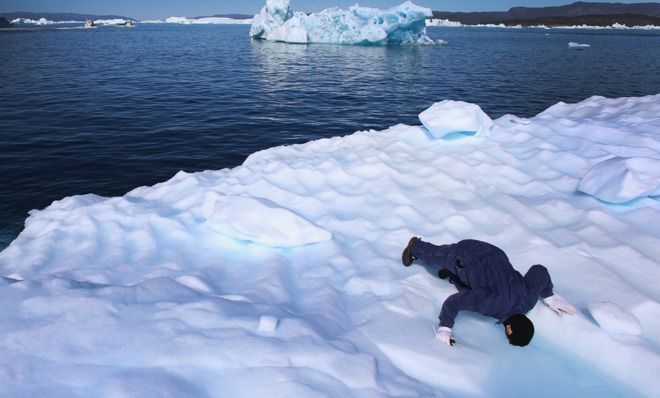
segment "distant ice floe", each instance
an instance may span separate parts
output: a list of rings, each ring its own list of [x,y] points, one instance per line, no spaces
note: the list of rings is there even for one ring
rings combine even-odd
[[[582,49],[591,47],[591,44],[573,42],[569,42],[568,45],[569,48],[578,49]]]
[[[183,24],[187,25],[196,24],[251,24],[253,19],[237,19],[222,17],[211,17],[197,18],[177,17],[173,16],[166,19],[163,23],[176,24]]]
[[[346,10],[335,8],[326,9],[318,13],[308,14],[292,11],[289,6],[289,0],[268,0],[259,14],[255,15],[249,35],[253,38],[293,43],[375,44],[439,44],[426,35],[425,19],[433,14],[430,9],[417,6],[409,1],[387,10],[382,10],[355,5]]]
[[[426,26],[441,27],[471,27],[494,28],[517,29],[529,28],[530,29],[546,29],[573,30],[577,29],[590,30],[620,29],[625,30],[660,30],[660,26],[651,25],[633,26],[629,26],[617,23],[611,25],[605,26],[584,25],[558,26],[534,25],[529,26],[497,24],[479,24],[471,25],[445,19],[426,19]]]
[[[453,21],[446,19],[426,19],[426,26],[443,27],[460,27],[464,26],[461,22]]]
[[[652,196],[660,196],[660,159],[640,157],[625,158],[621,157],[614,157],[593,165],[579,183],[578,190],[608,202],[617,203],[624,203],[638,198]]]
[[[94,20],[94,24],[99,25],[108,25],[106,26],[115,25],[123,25],[127,24],[129,20],[123,19],[108,19],[106,20]]]
[[[52,21],[42,18],[35,20],[27,18],[17,18],[11,21],[14,24],[22,24],[43,25],[50,25],[55,23],[56,22]]]
[[[86,21],[53,21],[42,18],[38,20],[27,19],[23,18],[13,19],[12,23],[16,24],[33,25],[47,25],[70,24],[82,24]],[[93,21],[95,25],[103,25],[107,26],[118,25],[125,25],[130,21],[126,19],[100,19]]]
[[[490,117],[477,105],[461,101],[445,100],[433,105],[429,108],[418,115],[419,119],[426,129],[436,138],[442,138],[454,134],[467,133],[471,135],[483,135],[489,130],[493,123]]]

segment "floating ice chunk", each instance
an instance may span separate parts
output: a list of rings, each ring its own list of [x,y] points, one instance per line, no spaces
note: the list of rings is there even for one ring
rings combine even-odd
[[[266,315],[260,316],[258,327],[258,331],[264,333],[271,333],[275,331],[277,327],[278,323],[278,318],[272,316]]]
[[[267,199],[254,197],[209,193],[201,210],[201,215],[213,230],[231,238],[250,241],[268,246],[281,247],[291,247],[331,240],[333,235],[328,231],[312,223],[300,215]]]
[[[632,314],[624,310],[618,306],[610,302],[600,302],[591,304],[588,307],[590,313],[602,329],[611,334],[630,335],[641,335],[641,326],[639,320]]]
[[[104,20],[94,20],[94,24],[99,25],[124,25],[129,21],[125,19],[106,19]]]
[[[441,138],[456,133],[469,133],[479,135],[483,135],[489,130],[493,123],[490,117],[477,105],[461,101],[445,100],[434,104],[418,115],[419,119],[424,126],[434,137]]]
[[[168,17],[165,21],[165,23],[178,24],[191,24],[192,22],[191,20],[186,17],[181,17],[171,16],[173,17]]]
[[[569,48],[577,48],[575,49],[589,48],[591,44],[573,42],[569,42],[568,45]]]
[[[615,157],[595,164],[581,180],[578,187],[579,191],[586,193],[605,201],[615,203],[622,203],[646,196],[655,196],[660,195],[660,159],[640,157],[629,158]]]
[[[318,13],[308,15],[301,12],[294,12],[290,9],[288,0],[268,0],[260,13],[254,17],[250,32],[250,36],[255,38],[293,43],[326,43],[349,44],[435,44],[437,43],[426,35],[425,19],[433,14],[430,9],[417,6],[409,1],[387,10],[382,10],[355,5],[346,10],[335,8],[326,9]]]

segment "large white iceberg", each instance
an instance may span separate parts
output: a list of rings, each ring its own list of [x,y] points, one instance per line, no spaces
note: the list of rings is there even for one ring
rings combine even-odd
[[[418,6],[409,1],[387,10],[382,10],[354,5],[347,10],[332,8],[308,15],[302,12],[293,12],[289,6],[289,0],[268,0],[259,14],[255,15],[250,32],[251,37],[261,39],[293,43],[376,44],[437,44],[426,34],[425,19],[433,15],[430,9]]]

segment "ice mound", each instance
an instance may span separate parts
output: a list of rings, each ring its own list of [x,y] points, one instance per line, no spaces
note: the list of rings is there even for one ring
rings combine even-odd
[[[463,133],[467,133],[473,135],[483,135],[489,130],[493,123],[491,119],[478,105],[460,101],[444,100],[435,104],[418,115],[419,119],[426,129],[436,138],[442,138],[452,134]]]
[[[272,333],[277,329],[278,319],[275,317],[267,315],[260,316],[259,323],[257,329],[259,332],[266,333]]]
[[[326,230],[315,225],[296,213],[267,199],[234,195],[225,195],[214,193],[207,193],[205,202],[201,209],[202,215],[212,229],[224,235],[234,239],[249,241],[269,246],[280,247],[290,247],[325,241],[332,239],[332,234]]]
[[[634,315],[624,310],[615,304],[608,302],[599,302],[588,305],[588,310],[600,327],[608,333],[619,335],[630,335],[637,336],[642,334],[640,322]]]
[[[660,159],[640,157],[627,158],[619,157],[613,157],[594,165],[579,182],[578,190],[608,202],[617,203],[624,203],[641,197],[654,196],[660,196]]]
[[[174,175],[170,180],[111,198],[92,195],[69,197],[30,213],[23,231],[0,256],[0,396],[113,397],[117,396],[240,397],[366,397],[461,396],[472,397],[655,397],[660,389],[660,265],[660,200],[641,200],[610,207],[589,196],[574,194],[581,180],[592,166],[609,158],[660,159],[660,95],[635,98],[590,98],[577,104],[557,104],[531,119],[507,115],[493,121],[486,134],[460,140],[435,139],[424,126],[399,124],[382,131],[363,131],[344,136],[267,149],[253,154],[236,168]],[[543,263],[552,275],[555,291],[581,310],[574,316],[558,316],[540,302],[528,315],[535,325],[536,337],[524,350],[511,346],[494,320],[465,312],[456,319],[454,348],[438,343],[433,332],[442,302],[456,289],[417,264],[408,268],[401,266],[401,251],[412,235],[441,244],[472,237],[499,245],[523,274],[532,264]],[[474,111],[454,129],[477,131],[489,121],[472,122],[481,113]],[[459,104],[449,103],[448,123]],[[317,245],[303,243],[331,238]]]
[[[382,10],[355,5],[346,10],[332,8],[308,15],[302,12],[293,12],[289,6],[289,0],[267,0],[266,4],[253,19],[250,34],[253,38],[292,43],[325,43],[348,44],[437,44],[426,35],[425,19],[433,14],[430,9],[417,6],[409,1],[387,10]]]

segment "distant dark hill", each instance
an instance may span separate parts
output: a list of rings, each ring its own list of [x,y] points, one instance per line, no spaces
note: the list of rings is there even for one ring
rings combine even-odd
[[[11,22],[6,18],[0,16],[0,29],[3,28],[8,28],[12,26]]]
[[[627,23],[618,22],[629,25],[648,25],[649,17],[654,18],[660,17],[660,3],[634,3],[630,4],[616,3],[600,3],[576,2],[571,4],[562,6],[531,8],[533,7],[514,7],[504,12],[445,12],[433,11],[433,18],[444,19],[460,22],[464,24],[475,24],[502,23],[510,25],[515,24],[530,25],[529,21],[538,22],[550,18],[570,18],[570,25],[592,24],[586,21],[594,20],[596,16],[625,16]]]
[[[25,12],[10,12],[6,13],[0,12],[0,15],[10,20],[10,21],[19,18],[38,20],[42,18],[55,22],[68,21],[103,20],[110,19],[116,19],[135,20],[135,19],[123,16],[113,15],[97,15],[89,14],[67,13],[47,13]]]
[[[617,14],[615,15],[586,15],[574,17],[547,17],[519,20],[511,20],[506,22],[507,25],[516,25],[529,26],[542,25],[550,27],[557,26],[575,26],[579,25],[596,26],[610,26],[616,23],[628,26],[642,26],[651,25],[660,26],[660,17],[655,17],[631,14]]]
[[[629,4],[619,3],[600,3],[576,2],[571,4],[562,6],[536,8],[526,7],[516,7],[509,9],[508,14],[513,19],[525,19],[547,17],[573,17],[589,15],[597,15],[630,14],[660,17],[660,3],[633,3]]]

